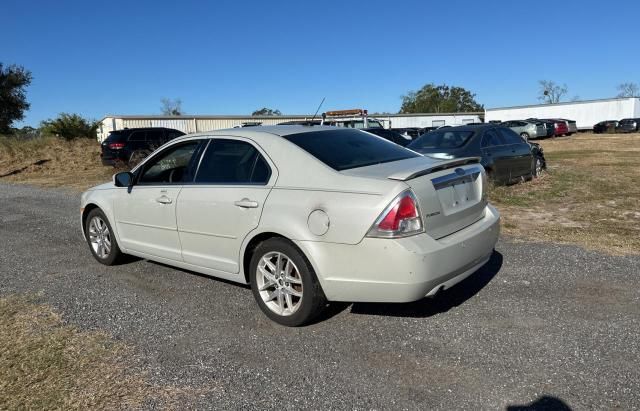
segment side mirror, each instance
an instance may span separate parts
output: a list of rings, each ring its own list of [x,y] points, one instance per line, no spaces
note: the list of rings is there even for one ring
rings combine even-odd
[[[125,187],[130,188],[133,184],[133,175],[131,172],[125,171],[126,172],[121,172],[114,175],[113,177],[114,185],[117,187]]]

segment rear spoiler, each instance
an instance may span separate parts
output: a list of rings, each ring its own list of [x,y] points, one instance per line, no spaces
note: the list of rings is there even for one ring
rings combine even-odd
[[[423,166],[418,166],[395,173],[387,177],[389,179],[403,181],[409,180],[428,174],[443,170],[461,166],[471,164],[476,164],[480,162],[480,157],[466,157],[458,159],[442,161],[426,168]]]

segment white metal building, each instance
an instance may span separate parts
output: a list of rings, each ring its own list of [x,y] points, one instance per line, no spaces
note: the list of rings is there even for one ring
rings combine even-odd
[[[260,122],[264,125],[274,125],[288,121],[311,119],[313,115],[267,116],[216,115],[174,116],[140,115],[108,115],[101,120],[98,130],[98,140],[103,141],[111,131],[127,128],[148,127],[165,127],[180,130],[186,133],[193,133],[219,129],[232,128],[246,122]],[[429,127],[435,127],[443,125],[458,125],[481,122],[484,113],[480,112],[465,113],[383,114],[385,115],[370,114],[369,117],[380,120],[386,128]],[[320,114],[315,118],[320,119]]]
[[[485,122],[516,120],[531,118],[561,118],[575,120],[578,129],[583,130],[592,129],[597,122],[608,120],[618,120],[631,117],[640,117],[640,98],[612,98],[608,99],[590,100],[562,103],[520,106],[486,109]]]

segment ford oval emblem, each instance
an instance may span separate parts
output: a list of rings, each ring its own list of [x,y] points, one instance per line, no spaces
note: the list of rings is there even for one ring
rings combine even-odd
[[[456,168],[455,171],[455,173],[461,176],[465,174],[465,170],[461,168]]]

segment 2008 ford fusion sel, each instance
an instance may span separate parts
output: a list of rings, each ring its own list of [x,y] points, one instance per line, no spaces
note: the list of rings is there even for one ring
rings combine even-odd
[[[113,182],[90,189],[82,195],[81,216],[83,232],[94,257],[102,264],[115,265],[127,254],[250,285],[258,305],[267,316],[282,325],[297,326],[309,322],[331,301],[364,302],[408,302],[417,300],[460,282],[488,261],[499,236],[499,213],[486,201],[486,173],[475,157],[444,161],[426,157],[361,130],[331,127],[274,126],[223,130],[183,136],[164,145],[131,171],[115,174]]]

